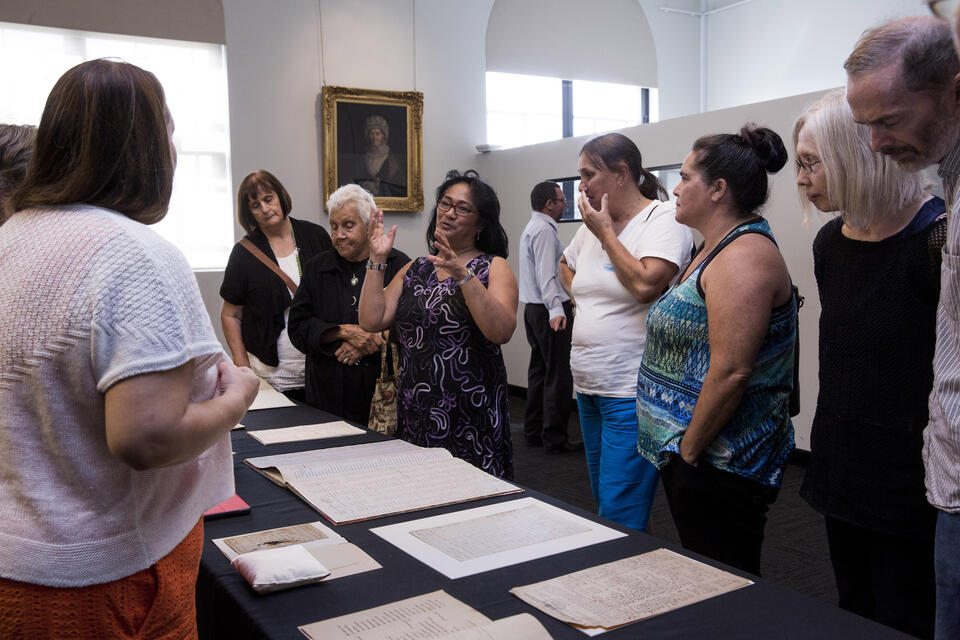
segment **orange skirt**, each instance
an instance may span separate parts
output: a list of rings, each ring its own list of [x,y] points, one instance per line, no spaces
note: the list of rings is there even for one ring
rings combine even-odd
[[[11,640],[75,639],[86,640],[93,638],[185,640],[197,639],[195,600],[195,588],[203,542],[202,518],[182,542],[153,566],[122,579],[107,583],[75,588],[61,588],[29,584],[0,578],[0,635]]]

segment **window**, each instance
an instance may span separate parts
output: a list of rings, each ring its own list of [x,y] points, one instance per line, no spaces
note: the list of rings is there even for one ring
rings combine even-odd
[[[169,213],[154,229],[181,249],[193,268],[222,268],[233,245],[232,189],[229,170],[229,135],[225,51],[221,45],[87,32],[5,23],[0,23],[0,56],[5,62],[0,68],[0,85],[7,89],[0,104],[0,122],[38,125],[48,93],[59,77],[68,69],[83,61],[103,57],[117,58],[140,66],[156,75],[164,87],[166,98],[176,126],[174,140],[178,153],[178,163]]]
[[[582,81],[496,72],[486,72],[487,118],[487,143],[504,147],[513,147],[539,143],[566,137],[586,135],[619,129],[658,120],[657,89],[621,84]]]

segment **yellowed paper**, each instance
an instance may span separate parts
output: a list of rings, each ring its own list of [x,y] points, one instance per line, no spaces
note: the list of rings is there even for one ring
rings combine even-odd
[[[422,640],[439,639],[462,640],[545,640],[551,638],[537,620],[528,614],[512,617],[493,623],[485,616],[443,591],[436,592],[298,627],[311,640]]]
[[[335,524],[342,524],[361,520],[522,491],[522,489],[486,473],[440,448],[425,449],[399,440],[380,442],[248,459],[246,463],[269,477],[269,471],[274,468],[287,486]]]
[[[751,581],[664,549],[654,551],[583,570],[538,583],[512,588],[510,592],[541,611],[572,625],[597,632],[610,629],[657,615],[750,585]]]
[[[262,444],[267,445],[316,439],[320,439],[363,434],[364,430],[351,425],[343,421],[305,425],[274,429],[247,431],[247,433]]]
[[[295,406],[297,405],[281,393],[269,387],[265,388],[262,385],[253,403],[247,410],[250,411],[265,409]]]

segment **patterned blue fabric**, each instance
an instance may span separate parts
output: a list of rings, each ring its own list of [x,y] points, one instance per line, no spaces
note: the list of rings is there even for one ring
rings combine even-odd
[[[432,263],[423,257],[413,261],[405,276],[395,316],[394,331],[399,344],[400,368],[398,379],[398,413],[396,436],[419,446],[446,448],[454,455],[497,477],[512,479],[512,446],[507,404],[507,376],[500,346],[487,340],[473,320],[457,281],[452,276],[439,282]],[[491,257],[481,254],[467,263],[483,286],[488,285]]]
[[[709,331],[706,304],[697,287],[698,277],[708,260],[662,297],[649,310],[647,320],[647,344],[638,375],[637,400],[638,422],[638,449],[643,456],[661,468],[669,461],[671,453],[679,454],[680,441],[689,424],[710,363]],[[789,415],[788,402],[793,380],[794,345],[797,323],[797,304],[791,295],[790,302],[772,311],[768,329],[757,356],[757,361],[740,404],[732,417],[702,454],[701,459],[718,468],[769,486],[779,486],[785,461],[794,445],[793,428]],[[726,238],[746,232],[760,232],[772,238],[768,223],[762,219],[736,227]]]

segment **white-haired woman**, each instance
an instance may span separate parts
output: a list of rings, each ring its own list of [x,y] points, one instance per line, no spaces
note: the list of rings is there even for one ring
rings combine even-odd
[[[926,195],[924,178],[904,171],[886,157],[871,151],[869,127],[855,123],[842,90],[823,96],[798,119],[794,131],[797,161],[797,181],[806,214],[812,205],[821,211],[840,213],[819,231],[813,246],[815,272],[821,302],[819,358],[819,393],[811,437],[811,459],[800,494],[824,517],[841,607],[919,637],[932,637],[934,616],[933,543],[936,511],[925,501],[922,432],[928,421],[927,399],[931,388],[942,247],[946,230],[944,200]]]
[[[309,404],[354,422],[366,424],[375,383],[380,371],[381,334],[364,332],[358,324],[358,303],[366,273],[369,252],[367,225],[376,207],[372,195],[357,185],[346,185],[336,190],[327,201],[333,248],[320,253],[304,267],[301,282],[290,309],[289,334],[292,344],[306,354],[305,393]],[[384,285],[410,260],[405,254],[393,248],[386,261]]]

